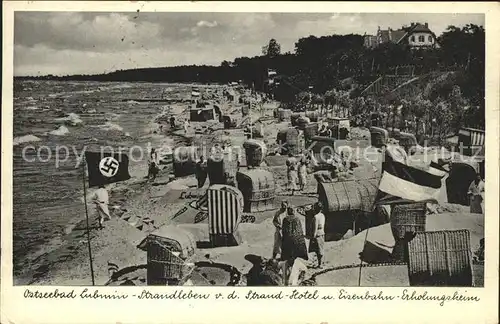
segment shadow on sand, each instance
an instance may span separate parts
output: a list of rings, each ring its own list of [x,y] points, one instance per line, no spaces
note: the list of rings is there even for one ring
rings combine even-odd
[[[394,261],[393,260],[390,252],[376,245],[369,241],[367,241],[364,246],[363,250],[359,254],[360,260],[366,263],[373,264],[388,262]]]

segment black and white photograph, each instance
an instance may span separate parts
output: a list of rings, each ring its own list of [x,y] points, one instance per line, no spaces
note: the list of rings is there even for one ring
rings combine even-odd
[[[485,188],[487,181],[486,163],[485,34],[488,30],[483,13],[419,13],[417,5],[412,12],[206,12],[130,11],[14,11],[12,133],[12,273],[14,286],[227,286],[242,287],[284,286],[301,287],[485,287],[485,217],[499,217],[488,212]]]

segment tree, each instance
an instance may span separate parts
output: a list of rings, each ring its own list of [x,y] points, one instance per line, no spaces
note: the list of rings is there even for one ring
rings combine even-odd
[[[415,116],[415,135],[418,136],[421,129],[424,136],[425,136],[427,129],[424,125],[426,125],[426,119],[428,119],[428,112],[432,110],[433,105],[430,101],[422,98],[422,96],[418,96],[412,99],[409,104],[411,113]]]
[[[442,60],[445,65],[455,65],[463,67],[467,72],[464,82],[461,86],[464,97],[469,99],[473,105],[477,106],[484,107],[485,71],[485,31],[483,27],[471,24],[469,24],[460,29],[454,26],[449,26],[447,30],[439,37],[438,41],[442,48]]]
[[[438,140],[438,144],[441,145],[444,139],[452,129],[451,124],[452,124],[453,116],[452,110],[449,103],[445,101],[440,101],[436,106],[436,108],[429,111],[430,115],[431,125],[436,126]]]
[[[275,40],[277,39],[271,39],[268,44],[268,45],[262,47],[262,54],[267,57],[269,58],[273,58],[279,56],[281,52],[281,48],[280,44]]]
[[[469,105],[468,101],[462,97],[462,93],[460,87],[457,85],[455,85],[450,96],[449,102],[452,115],[452,126],[455,132],[458,132],[464,122],[465,113],[466,113],[466,109]]]

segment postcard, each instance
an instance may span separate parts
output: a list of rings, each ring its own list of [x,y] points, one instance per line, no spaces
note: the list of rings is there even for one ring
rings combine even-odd
[[[403,322],[496,323],[498,277],[499,45],[499,7],[493,3],[241,2],[78,2],[8,1],[3,4],[2,195],[2,323],[196,322],[261,323],[398,323]]]

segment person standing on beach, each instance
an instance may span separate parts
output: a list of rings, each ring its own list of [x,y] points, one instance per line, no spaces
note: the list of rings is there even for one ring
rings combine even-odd
[[[150,154],[148,164],[149,165],[148,170],[148,180],[152,178],[154,182],[154,180],[155,180],[159,170],[159,162],[158,155],[155,149],[153,148],[152,147]]]
[[[287,207],[287,216],[283,219],[282,234],[282,248],[281,259],[285,261],[289,261],[292,265],[296,258],[301,258],[308,261],[308,256],[304,233],[302,224],[300,220],[292,207]]]
[[[188,134],[189,128],[190,125],[188,120],[186,119],[184,123],[184,130],[186,135]]]
[[[291,152],[287,155],[289,156],[286,162],[287,169],[288,185],[288,186],[291,191],[292,196],[297,189],[297,162],[295,158]]]
[[[175,129],[176,125],[175,121],[176,121],[174,116],[171,116],[170,119],[170,126],[172,130]]]
[[[92,200],[96,207],[97,218],[99,225],[99,229],[103,229],[103,222],[111,219],[108,207],[109,201],[109,195],[104,185],[100,185],[98,189],[95,192]]]
[[[483,212],[482,204],[484,200],[485,185],[479,173],[477,173],[476,178],[470,185],[467,193],[470,201],[470,213],[477,213],[482,214]]]
[[[323,208],[321,202],[317,202],[315,205],[315,213],[313,221],[313,234],[311,238],[309,248],[309,252],[316,253],[318,261],[317,268],[321,268],[322,264],[322,257],[324,254],[325,230],[324,232],[325,224],[325,216],[322,211]]]
[[[297,127],[298,133],[298,137],[297,137],[299,148],[300,150],[304,150],[306,147],[305,142],[305,138],[304,131],[298,128]]]
[[[302,191],[304,191],[305,187],[307,184],[307,169],[308,163],[306,155],[304,153],[299,162],[298,168],[298,172],[299,188]]]
[[[196,165],[196,177],[198,184],[198,188],[202,188],[204,186],[207,176],[206,163],[203,156],[200,156],[200,158]]]
[[[285,218],[287,211],[288,206],[288,202],[287,201],[283,201],[282,200],[280,209],[276,212],[274,217],[273,220],[273,224],[275,227],[274,243],[272,257],[274,259],[276,258],[278,254],[281,254],[282,236],[282,231],[283,219]]]

